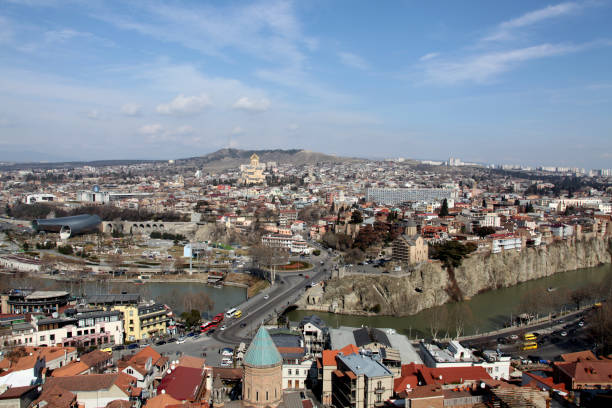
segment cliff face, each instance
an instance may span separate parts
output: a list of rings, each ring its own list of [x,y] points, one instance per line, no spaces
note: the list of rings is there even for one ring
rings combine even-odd
[[[316,310],[334,311],[338,313],[355,314],[373,313],[398,316],[413,314],[427,308],[443,304],[450,300],[446,290],[449,286],[448,272],[442,268],[439,262],[430,262],[411,273],[400,276],[353,274],[330,280],[325,288],[324,293],[314,301],[306,296],[298,303],[298,307]],[[464,296],[472,296],[483,291],[514,285],[518,283],[547,276],[559,272],[597,266],[606,263],[611,263],[612,242],[608,239],[593,238],[585,240],[559,242],[540,248],[527,248],[520,252],[510,251],[497,254],[474,254],[464,260],[461,266],[455,269],[455,279],[459,288]]]

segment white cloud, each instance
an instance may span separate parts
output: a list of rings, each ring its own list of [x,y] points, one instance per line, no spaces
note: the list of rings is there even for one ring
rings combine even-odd
[[[143,135],[157,135],[161,134],[164,130],[164,128],[161,124],[155,123],[157,124],[150,124],[144,125],[139,128],[138,132]]]
[[[369,64],[360,56],[353,53],[347,52],[340,52],[338,55],[342,63],[347,66],[361,70],[365,70],[369,69]]]
[[[270,103],[268,99],[263,98],[259,99],[251,99],[245,96],[243,96],[234,103],[232,107],[235,109],[242,110],[250,112],[262,112],[266,111],[270,107]]]
[[[293,123],[289,125],[288,125],[287,129],[290,131],[295,131],[299,129],[299,125],[294,123]]]
[[[434,53],[430,53],[426,54],[419,58],[420,61],[426,61],[430,60],[439,56],[439,53],[433,52]]]
[[[490,35],[483,39],[486,41],[494,41],[507,40],[513,38],[513,33],[511,32],[515,29],[533,25],[542,21],[554,18],[573,14],[580,10],[585,5],[572,2],[567,2],[554,5],[550,5],[541,9],[535,10],[524,14],[519,17],[503,22],[497,26],[496,30]]]
[[[137,104],[131,103],[126,103],[128,104],[124,104],[121,108],[121,111],[124,115],[129,116],[137,116],[141,115],[142,111],[142,106]]]
[[[239,135],[244,133],[244,129],[243,129],[239,126],[235,126],[232,130],[231,134],[234,135]]]
[[[200,113],[206,108],[212,105],[208,96],[204,94],[193,96],[187,96],[180,94],[168,104],[161,104],[157,106],[157,112],[161,114],[182,116],[193,115]]]
[[[425,76],[427,82],[443,84],[450,84],[466,82],[482,83],[491,81],[495,77],[514,68],[527,61],[531,60],[564,55],[581,51],[594,45],[594,43],[589,43],[578,45],[556,44],[544,44],[507,51],[486,53],[469,57],[461,61],[436,61],[425,65]]]

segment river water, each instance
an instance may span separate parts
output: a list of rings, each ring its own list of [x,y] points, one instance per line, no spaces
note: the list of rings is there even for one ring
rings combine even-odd
[[[347,326],[356,327],[364,326],[384,328],[392,328],[412,338],[431,336],[431,323],[432,319],[442,322],[447,322],[459,313],[463,316],[464,324],[464,334],[481,333],[501,328],[521,311],[521,305],[529,295],[537,293],[541,296],[567,296],[567,292],[579,288],[588,287],[592,285],[602,283],[605,278],[612,276],[612,265],[608,264],[596,267],[558,273],[547,277],[522,283],[512,287],[485,292],[461,303],[448,304],[425,310],[417,314],[405,317],[379,316],[372,317],[343,315],[328,313],[297,310],[287,313],[290,321],[299,321],[305,316],[316,314],[326,322],[329,327]],[[569,309],[576,306],[570,303],[565,306]],[[444,330],[438,334],[445,334]]]
[[[137,285],[131,282],[121,281],[85,281],[81,283],[73,283],[44,278],[27,278],[15,283],[11,286],[31,287],[41,290],[66,290],[75,296],[114,293],[120,293],[124,290],[128,293],[139,293],[143,299],[152,299],[158,302],[170,305],[175,312],[179,314],[189,307],[185,299],[192,295],[201,296],[206,295],[213,301],[213,309],[207,313],[211,316],[218,313],[223,312],[243,302],[246,298],[246,288],[227,286],[220,288],[214,288],[203,283],[191,282],[149,282]]]

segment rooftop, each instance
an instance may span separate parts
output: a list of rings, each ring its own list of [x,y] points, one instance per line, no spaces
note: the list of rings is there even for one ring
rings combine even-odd
[[[369,357],[358,354],[352,354],[344,356],[345,355],[338,354],[337,358],[344,363],[356,376],[363,375],[369,377],[392,376],[392,372],[379,362]]]
[[[250,345],[244,357],[244,364],[257,367],[275,366],[273,365],[281,364],[282,358],[275,344],[267,330],[261,325],[258,331]]]

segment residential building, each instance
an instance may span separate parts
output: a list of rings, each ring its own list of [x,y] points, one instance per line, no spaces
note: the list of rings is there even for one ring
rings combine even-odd
[[[344,355],[340,352],[336,356],[337,369],[332,372],[332,401],[335,406],[343,407],[364,408],[381,407],[393,394],[393,373],[380,362],[368,356],[361,354],[354,354]]]
[[[328,333],[328,329],[324,321],[314,314],[303,318],[299,325],[304,341],[307,353],[316,356],[321,356],[321,353],[325,347]]]
[[[396,205],[407,202],[440,201],[444,199],[448,200],[457,198],[457,191],[452,189],[422,188],[368,188],[366,191],[366,201],[386,205]]]
[[[438,345],[422,342],[420,344],[421,355],[423,356],[423,360],[427,367],[436,368],[468,367],[477,366],[483,367],[488,375],[497,380],[501,379],[506,380],[510,380],[510,356],[503,355],[495,351],[488,351],[485,355],[488,357],[486,359],[475,356],[470,349],[465,348],[457,340],[451,340],[446,349],[441,349]]]
[[[522,247],[522,241],[521,237],[515,234],[508,233],[506,234],[493,234],[488,236],[491,241],[491,253],[499,253],[503,251],[515,250],[520,251]]]

